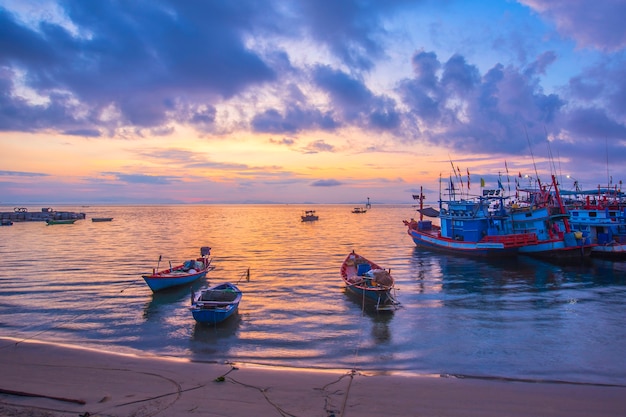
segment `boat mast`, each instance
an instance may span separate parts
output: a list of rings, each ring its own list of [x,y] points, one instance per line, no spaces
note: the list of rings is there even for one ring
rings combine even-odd
[[[567,214],[566,210],[563,204],[560,194],[556,181],[555,175],[552,175],[552,182],[555,189],[555,196],[557,200],[558,206],[559,204],[560,213],[564,215]],[[570,233],[571,231],[570,225],[568,220],[567,217],[564,217],[563,220],[565,227],[567,233]]]

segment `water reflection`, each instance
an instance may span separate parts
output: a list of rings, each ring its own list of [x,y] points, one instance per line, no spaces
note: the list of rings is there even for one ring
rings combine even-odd
[[[375,306],[372,302],[363,301],[363,297],[353,293],[344,288],[344,294],[346,299],[352,307],[344,314],[348,315],[355,313],[355,320],[357,320],[356,309],[357,307],[363,321],[368,319],[371,323],[371,336],[375,344],[382,344],[391,342],[392,333],[390,329],[390,324],[394,316],[394,310],[377,310]]]
[[[193,326],[193,331],[191,337],[192,341],[204,344],[215,344],[221,339],[229,338],[236,335],[242,322],[242,318],[238,311],[221,323],[213,324],[200,323],[195,322]]]
[[[149,302],[145,304],[143,311],[143,318],[147,321],[160,316],[164,310],[168,310],[173,305],[179,305],[183,302],[188,301],[186,304],[191,304],[191,294],[200,290],[202,287],[207,285],[207,281],[206,278],[202,278],[188,285],[165,289],[152,294]]]

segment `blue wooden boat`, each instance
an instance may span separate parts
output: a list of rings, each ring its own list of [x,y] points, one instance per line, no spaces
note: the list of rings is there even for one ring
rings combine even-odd
[[[170,262],[170,268],[158,272],[158,264],[151,274],[142,275],[142,277],[153,292],[159,291],[168,288],[188,284],[198,279],[206,276],[208,272],[214,268],[211,264],[210,253],[211,247],[201,247],[201,257],[186,261],[182,264],[172,267]],[[162,258],[159,257],[159,264]]]
[[[399,304],[394,295],[394,280],[390,272],[380,267],[379,265],[352,251],[345,259],[341,266],[340,273],[348,291],[373,305],[378,310],[394,310]]]
[[[196,294],[192,293],[192,304],[190,308],[194,319],[199,323],[212,324],[216,324],[222,322],[234,314],[238,309],[239,304],[242,298],[242,293],[237,286],[228,282],[219,284],[203,290]]]

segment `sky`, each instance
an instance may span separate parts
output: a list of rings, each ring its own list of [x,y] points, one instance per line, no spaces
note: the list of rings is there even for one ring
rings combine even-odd
[[[304,203],[309,204],[409,203],[422,186],[427,200],[437,201],[442,183],[453,179],[469,195],[480,194],[481,178],[488,189],[520,177],[529,184],[549,183],[553,174],[563,190],[573,190],[575,181],[583,189],[611,186],[619,188],[626,175],[626,3],[622,0],[475,0],[142,0],[124,1],[0,0],[0,205],[207,203]]]

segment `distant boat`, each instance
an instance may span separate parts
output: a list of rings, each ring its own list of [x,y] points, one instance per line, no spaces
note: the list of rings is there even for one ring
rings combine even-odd
[[[359,297],[361,297],[374,305],[377,310],[391,310],[396,308],[399,304],[392,292],[394,289],[394,280],[390,272],[382,268],[375,263],[352,251],[345,259],[340,270],[342,278],[348,291]]]
[[[158,271],[158,264],[151,274],[142,275],[142,277],[153,292],[156,292],[168,288],[188,284],[200,278],[205,277],[210,270],[215,268],[211,266],[210,251],[211,247],[201,247],[201,257],[199,258],[186,261],[182,264],[174,267],[170,265],[169,269]],[[159,257],[159,264],[162,258]]]
[[[315,221],[319,219],[319,216],[315,214],[315,211],[313,210],[308,210],[306,211],[305,211],[304,215],[301,216],[302,222]]]
[[[92,217],[92,222],[109,222],[113,220],[113,218],[111,217],[94,217],[93,219]]]
[[[367,209],[360,207],[355,207],[352,211],[352,213],[359,214],[366,213],[367,211]]]
[[[237,310],[242,297],[242,293],[237,286],[231,283],[222,283],[202,290],[197,294],[192,293],[192,304],[190,308],[194,319],[199,323],[214,324],[220,323],[234,314]]]
[[[52,225],[69,224],[73,224],[78,220],[76,219],[47,219],[46,221],[47,225]]]

